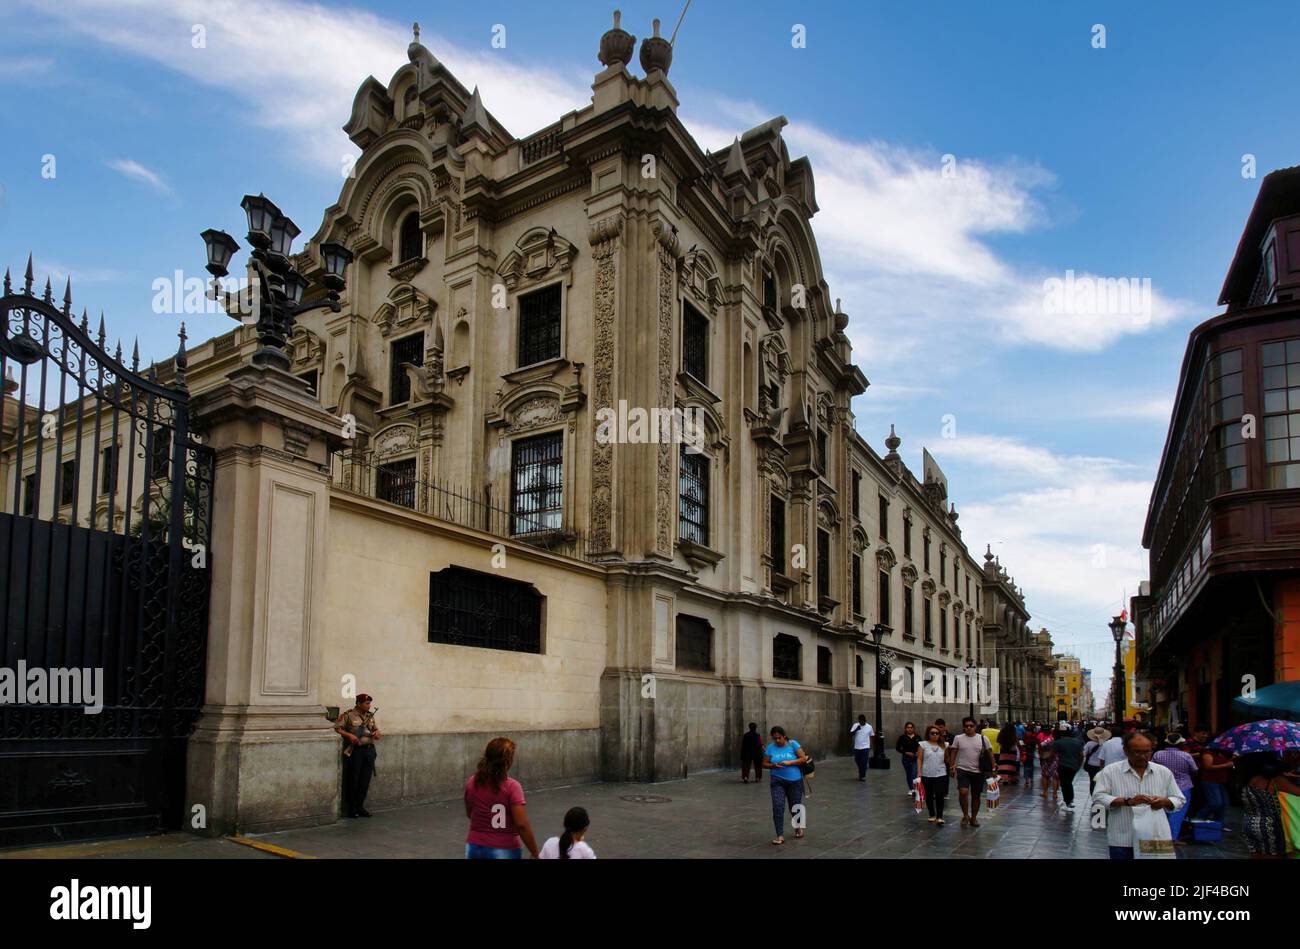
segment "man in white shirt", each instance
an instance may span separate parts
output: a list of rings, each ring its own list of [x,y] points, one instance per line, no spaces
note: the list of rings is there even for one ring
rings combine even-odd
[[[1135,807],[1145,806],[1161,812],[1166,821],[1168,812],[1177,811],[1184,805],[1185,799],[1171,770],[1150,760],[1155,746],[1155,741],[1143,733],[1133,732],[1122,740],[1127,760],[1104,767],[1097,777],[1092,800],[1094,808],[1099,805],[1104,809],[1110,859],[1133,859],[1135,842],[1133,823]]]
[[[859,781],[864,783],[868,767],[868,762],[870,757],[874,732],[872,726],[868,724],[865,715],[859,715],[857,723],[851,726],[850,730],[853,737],[854,749],[854,758],[859,771]]]

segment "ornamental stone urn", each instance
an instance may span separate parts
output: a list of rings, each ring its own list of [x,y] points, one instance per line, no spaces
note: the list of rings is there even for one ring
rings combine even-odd
[[[660,71],[667,75],[672,61],[672,46],[668,41],[660,37],[660,21],[656,18],[653,22],[653,36],[643,40],[640,50],[640,63],[647,77],[655,71]]]
[[[598,59],[604,66],[611,66],[618,62],[625,66],[631,62],[635,46],[635,37],[621,29],[621,11],[615,10],[613,16],[614,27],[601,37]]]

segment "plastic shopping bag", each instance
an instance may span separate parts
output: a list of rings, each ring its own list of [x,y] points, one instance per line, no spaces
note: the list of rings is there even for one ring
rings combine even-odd
[[[914,780],[915,793],[914,798],[914,814],[920,814],[925,808],[925,798],[924,787],[920,779],[918,778]]]
[[[1177,859],[1167,815],[1163,809],[1154,809],[1145,804],[1132,806],[1134,849],[1134,857],[1138,859]]]
[[[986,779],[986,803],[992,808],[996,808],[1000,797],[1000,782],[998,777],[994,776]]]

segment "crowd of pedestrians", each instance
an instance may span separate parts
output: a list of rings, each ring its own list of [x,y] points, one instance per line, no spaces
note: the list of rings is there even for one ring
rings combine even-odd
[[[955,782],[964,826],[978,828],[982,800],[996,808],[1003,786],[1033,791],[1036,773],[1043,798],[1069,811],[1075,809],[1075,778],[1085,770],[1094,818],[1101,813],[1111,858],[1170,857],[1191,838],[1213,840],[1222,832],[1240,832],[1253,856],[1277,859],[1300,850],[1300,755],[1294,723],[1268,721],[1241,726],[1213,740],[1206,727],[1144,730],[1133,722],[1008,722],[1001,725],[967,716],[953,735],[942,718],[920,728],[907,721],[894,744],[906,789],[918,816],[925,809],[930,824],[945,825],[945,803]],[[521,784],[509,775],[517,748],[509,737],[491,739],[463,791],[469,827],[464,852],[469,859],[522,859],[525,850],[537,859],[595,859],[595,852],[585,839],[592,822],[585,808],[573,807],[564,815],[562,831],[538,846]],[[740,740],[741,782],[758,782],[768,772],[775,846],[785,845],[787,815],[797,840],[807,833],[806,809],[816,764],[800,742],[776,725],[764,737],[751,722]],[[848,729],[859,782],[865,780],[873,748],[879,755],[878,734],[863,714]],[[1230,800],[1240,794],[1242,821],[1238,830],[1222,826]]]

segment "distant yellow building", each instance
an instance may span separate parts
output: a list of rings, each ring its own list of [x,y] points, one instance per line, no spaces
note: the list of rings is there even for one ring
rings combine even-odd
[[[1084,717],[1082,697],[1082,667],[1078,658],[1056,653],[1056,680],[1055,697],[1056,718],[1074,720]]]

